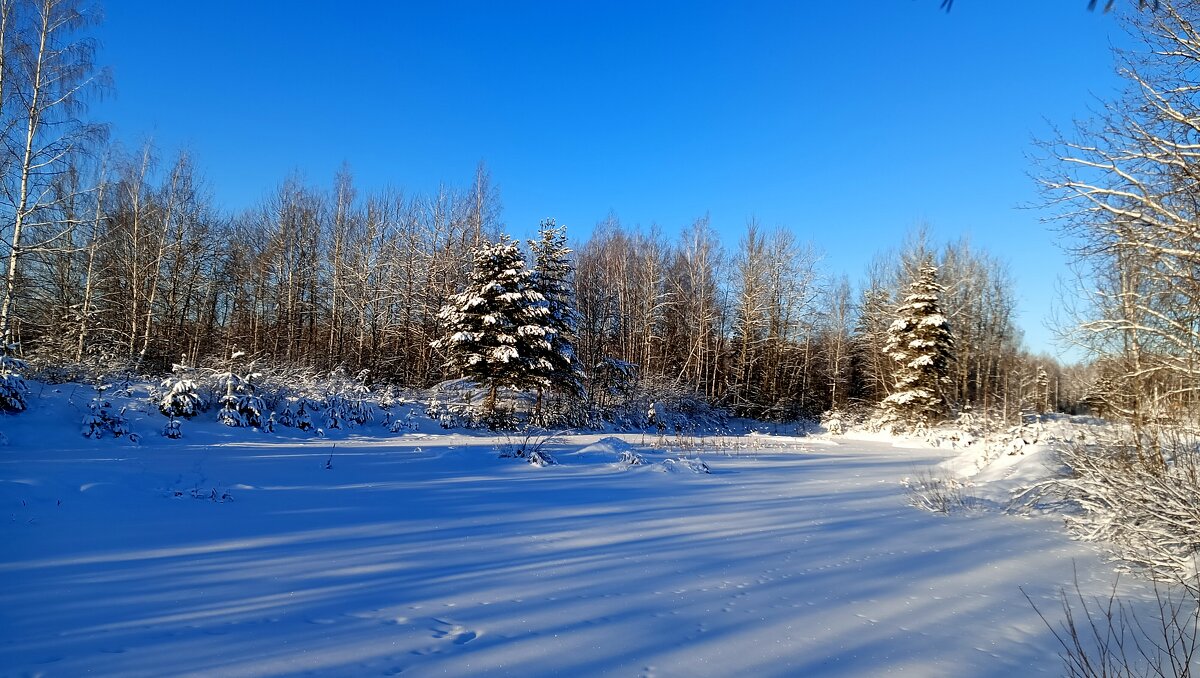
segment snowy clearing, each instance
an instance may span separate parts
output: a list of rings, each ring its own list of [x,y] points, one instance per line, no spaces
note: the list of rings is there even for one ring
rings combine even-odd
[[[272,435],[189,422],[180,442],[146,434],[141,443],[84,440],[75,430],[37,432],[33,414],[9,422],[9,446],[0,450],[0,498],[6,511],[0,567],[0,667],[5,675],[482,675],[836,675],[1003,676],[1060,673],[1055,641],[1023,597],[1021,586],[1050,613],[1057,613],[1057,592],[1077,573],[1086,593],[1106,594],[1115,576],[1090,545],[1070,541],[1057,519],[980,512],[947,518],[908,507],[900,478],[947,458],[948,453],[884,441],[751,435],[734,441],[746,450],[700,452],[711,474],[663,461],[678,456],[640,436],[570,435],[546,448],[560,464],[544,468],[496,456],[502,437],[427,431],[391,436],[375,425],[339,440]],[[629,450],[644,458],[642,466],[619,463]]]

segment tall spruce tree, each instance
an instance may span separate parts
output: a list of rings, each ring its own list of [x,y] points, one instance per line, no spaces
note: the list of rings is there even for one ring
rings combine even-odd
[[[445,366],[478,383],[486,389],[484,415],[494,414],[500,387],[525,388],[546,387],[551,366],[546,356],[550,350],[547,301],[532,285],[533,273],[527,268],[518,244],[503,234],[497,243],[482,243],[474,257],[473,269],[463,291],[453,296],[448,304],[442,307],[439,316],[445,324],[445,334],[431,344],[434,348],[445,351],[447,358]]]
[[[906,297],[896,311],[896,318],[889,327],[885,351],[896,363],[893,393],[883,400],[884,424],[899,428],[907,428],[935,423],[946,416],[948,407],[942,388],[947,383],[954,344],[950,326],[940,307],[940,299],[943,289],[937,282],[937,268],[929,260],[921,265]]]
[[[546,374],[550,387],[572,397],[579,397],[583,391],[580,366],[575,351],[577,326],[574,300],[573,267],[569,257],[571,250],[567,248],[565,226],[557,226],[553,218],[541,221],[538,239],[528,242],[534,261],[533,286],[544,297],[547,314],[543,324],[549,331],[547,335],[548,349],[543,356],[550,367]]]

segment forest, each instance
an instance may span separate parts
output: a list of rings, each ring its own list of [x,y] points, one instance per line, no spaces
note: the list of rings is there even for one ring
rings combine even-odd
[[[4,287],[0,318],[10,355],[47,380],[94,380],[113,373],[165,375],[177,364],[218,368],[238,351],[262,374],[366,374],[370,384],[423,389],[462,375],[436,341],[447,331],[440,310],[462,289],[480,249],[504,235],[500,191],[482,162],[468,181],[427,194],[357,190],[351,170],[343,166],[324,187],[286,176],[260,205],[231,215],[218,209],[197,161],[184,152],[164,158],[152,144],[129,151],[106,141],[104,124],[86,118],[85,100],[107,85],[85,30],[88,16],[72,2],[6,6],[5,126]],[[627,400],[688,402],[744,416],[784,421],[850,409],[865,411],[894,393],[896,364],[887,351],[887,330],[921,264],[932,261],[942,290],[940,304],[955,336],[940,395],[954,412],[969,408],[1007,422],[1032,409],[1072,409],[1089,394],[1094,370],[1026,353],[1014,317],[1017,303],[1005,262],[961,239],[936,248],[923,227],[911,230],[856,280],[826,269],[802,230],[747,222],[737,243],[725,243],[706,215],[678,229],[627,226],[614,213],[600,219],[584,240],[571,239],[559,300],[569,317],[569,338],[582,387],[574,392],[575,408],[606,417]]]
[[[636,419],[653,402],[779,421],[847,412],[871,413],[902,389],[906,359],[892,331],[923,267],[932,267],[936,312],[948,329],[930,388],[943,418],[965,413],[1010,424],[1029,412],[1088,411],[1146,421],[1188,418],[1197,408],[1196,237],[1188,179],[1191,170],[1190,5],[1131,13],[1131,27],[1159,51],[1120,55],[1129,85],[1127,99],[1112,102],[1100,119],[1044,144],[1045,166],[1039,180],[1075,261],[1077,293],[1063,300],[1072,313],[1058,329],[1086,358],[1074,365],[1027,352],[1014,319],[1018,304],[1006,262],[962,239],[938,246],[923,225],[910,229],[854,278],[826,268],[801,228],[768,227],[749,219],[736,242],[724,242],[706,214],[679,228],[628,226],[609,213],[579,239],[549,218],[518,258],[538,305],[553,307],[555,351],[566,356],[551,380],[495,375],[504,386],[538,391],[539,413],[580,421]],[[8,370],[53,381],[101,379],[119,373],[165,376],[176,366],[225,368],[235,353],[265,381],[350,375],[377,388],[426,389],[465,375],[447,312],[489,246],[507,238],[499,188],[482,161],[468,181],[429,194],[358,190],[347,165],[325,187],[288,175],[255,207],[226,214],[205,182],[203,169],[186,151],[163,157],[151,142],[132,150],[107,141],[107,126],[87,117],[87,102],[111,86],[88,30],[97,13],[74,1],[12,2],[0,6],[3,41],[3,290],[0,313]],[[556,407],[540,408],[544,389]]]

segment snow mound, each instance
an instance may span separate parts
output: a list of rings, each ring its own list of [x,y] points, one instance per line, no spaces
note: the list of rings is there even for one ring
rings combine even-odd
[[[686,473],[701,474],[711,474],[711,469],[707,464],[698,458],[691,458],[681,457],[677,459],[670,458],[663,461],[658,465],[659,470],[669,473],[678,474]]]
[[[1027,490],[1050,479],[1063,476],[1068,470],[1060,457],[1058,449],[1060,445],[1069,443],[1085,433],[1088,424],[1073,417],[1051,418],[1034,425],[1015,427],[1003,433],[972,440],[961,452],[937,465],[940,470],[963,481],[968,493],[982,502],[1006,508]]]
[[[633,450],[633,445],[621,439],[610,435],[580,449],[578,454],[599,454],[622,455]]]

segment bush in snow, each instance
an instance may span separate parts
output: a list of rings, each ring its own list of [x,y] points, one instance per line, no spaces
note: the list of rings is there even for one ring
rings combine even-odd
[[[820,423],[825,430],[831,434],[840,435],[845,432],[844,415],[841,411],[833,410],[822,413]]]
[[[298,428],[303,431],[312,431],[314,427],[311,414],[312,411],[320,408],[320,404],[305,395],[288,397],[282,401],[282,410],[276,417],[273,411],[274,422],[281,426]]]
[[[517,415],[515,406],[508,406],[498,403],[488,412],[479,404],[488,397],[480,385],[468,379],[455,379],[440,383],[433,389],[433,395],[426,409],[427,416],[436,421],[444,428],[456,428],[460,427],[475,428],[485,427],[495,430],[514,430],[520,426],[521,420]],[[497,392],[504,395],[503,399],[512,403],[529,401],[525,394],[505,389]]]
[[[920,470],[900,481],[905,490],[910,504],[915,507],[932,512],[947,514],[965,509],[969,506],[963,491],[964,484],[952,477],[935,475],[931,470]]]
[[[24,380],[23,374],[25,363],[14,356],[15,346],[7,346],[0,354],[0,411],[16,413],[27,409],[26,396],[28,392],[28,388]]]
[[[286,399],[283,404],[284,404],[283,410],[279,415],[276,420],[279,425],[290,427],[296,426],[295,420],[296,416],[293,410],[293,404],[294,400],[290,399]]]
[[[543,450],[535,450],[527,456],[528,462],[532,465],[543,468],[549,466],[557,464],[556,460],[547,452]]]
[[[362,370],[353,381],[346,381],[342,394],[346,403],[348,420],[357,425],[364,425],[374,420],[374,408],[370,400],[371,391],[368,385],[368,370]]]
[[[325,387],[327,392],[325,400],[325,428],[333,430],[342,429],[368,423],[374,419],[374,408],[369,400],[370,390],[367,384],[368,371],[364,370],[353,379],[347,377],[344,370],[339,368],[331,374]]]
[[[1076,444],[1063,446],[1059,454],[1071,471],[1070,476],[1039,483],[1027,495],[1037,499],[1047,494],[1073,501],[1081,511],[1066,515],[1067,525],[1080,537],[1114,545],[1123,561],[1148,570],[1155,578],[1171,580],[1193,573],[1200,550],[1200,447],[1194,437],[1163,430],[1156,439],[1126,440],[1101,444]]]
[[[309,410],[310,410],[310,402],[304,398],[300,398],[294,420],[294,426],[303,431],[312,431],[314,427]]]
[[[409,409],[406,415],[402,418],[398,416],[390,423],[389,430],[393,433],[397,433],[403,430],[415,431],[419,428],[417,411],[413,409]]]
[[[326,401],[324,416],[325,428],[331,430],[338,430],[347,426],[349,421],[349,406],[344,397],[341,393],[330,394]]]
[[[526,458],[533,464],[539,466],[548,466],[556,463],[549,453],[544,449],[549,445],[558,442],[559,433],[555,433],[529,426],[522,434],[506,436],[505,442],[497,447],[500,458]]]
[[[252,362],[245,373],[234,373],[235,361],[245,353],[238,351],[231,355],[227,371],[217,375],[217,381],[224,387],[224,394],[219,401],[221,408],[218,414],[218,421],[228,426],[237,427],[260,427],[262,423],[262,416],[265,406],[261,398],[255,394],[254,380],[260,375],[254,372]]]
[[[89,438],[98,439],[103,437],[107,434],[117,438],[127,435],[131,441],[137,442],[137,437],[130,433],[128,421],[125,415],[125,408],[115,409],[105,393],[109,386],[104,385],[97,388],[97,395],[90,400],[87,406],[87,411],[82,420],[82,436]]]
[[[192,368],[181,363],[172,365],[172,375],[163,380],[160,385],[164,393],[158,403],[158,410],[169,419],[163,433],[166,437],[176,439],[181,437],[179,418],[189,419],[195,416],[203,409],[204,403],[198,391],[198,386]]]
[[[622,450],[619,456],[618,463],[623,466],[636,466],[643,465],[646,463],[644,458],[639,454],[631,450]]]

